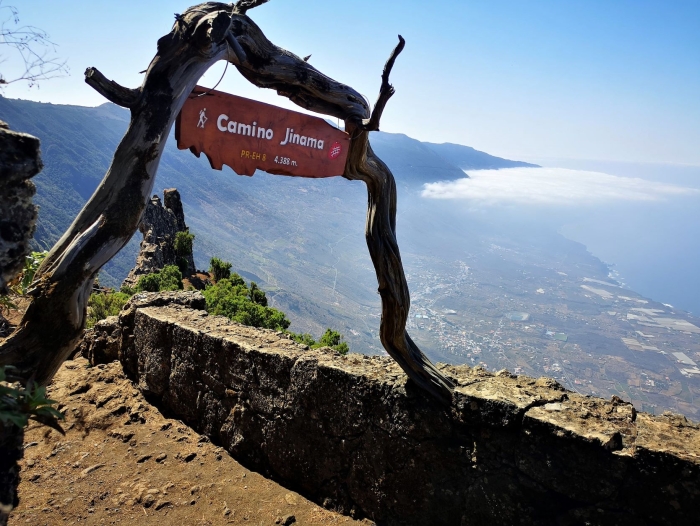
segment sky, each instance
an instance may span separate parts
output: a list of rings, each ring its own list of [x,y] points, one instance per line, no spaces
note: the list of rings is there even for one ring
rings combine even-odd
[[[435,0],[429,3],[410,0],[355,0],[348,2],[272,0],[248,13],[274,43],[299,55],[312,54],[310,63],[330,76],[352,86],[374,103],[384,63],[401,33],[408,42],[391,75],[397,91],[384,113],[381,130],[405,134],[423,141],[460,143],[500,156],[524,160],[573,159],[700,165],[700,1],[592,0],[579,1]],[[57,46],[57,54],[68,61],[71,76],[42,82],[38,89],[17,84],[5,88],[4,96],[63,104],[98,105],[105,101],[83,82],[83,70],[92,65],[125,86],[136,87],[156,50],[156,39],[170,31],[174,14],[188,8],[189,2],[162,0],[135,1],[37,0],[4,0],[1,4],[17,6],[22,23],[46,29]],[[228,69],[218,89],[290,108],[297,107],[274,93],[251,86],[232,67]],[[10,78],[14,57],[0,48],[0,71]],[[223,74],[223,64],[218,64],[202,79],[202,85],[213,86]]]

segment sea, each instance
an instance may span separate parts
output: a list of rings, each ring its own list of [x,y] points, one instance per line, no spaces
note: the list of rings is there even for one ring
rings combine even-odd
[[[585,245],[592,254],[608,264],[618,280],[627,287],[652,299],[700,316],[700,166],[665,164],[649,164],[594,161],[541,161],[542,166],[556,166],[588,172],[593,171],[626,178],[631,178],[696,190],[676,195],[668,195],[649,201],[623,200],[592,208],[585,214],[577,214],[573,221],[564,221],[559,230],[564,236]]]
[[[700,316],[700,166],[544,159],[526,159],[542,167],[467,171],[468,178],[452,181],[431,183],[424,186],[421,197],[440,203],[448,203],[490,223],[511,224],[514,230],[525,224],[530,231],[554,232],[584,245],[588,251],[609,266],[612,278],[624,286],[651,299]]]

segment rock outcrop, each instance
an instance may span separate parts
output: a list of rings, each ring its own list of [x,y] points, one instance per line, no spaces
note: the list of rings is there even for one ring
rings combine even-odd
[[[143,215],[139,228],[144,237],[141,243],[135,266],[124,281],[123,286],[135,287],[140,277],[160,270],[168,265],[181,265],[180,258],[175,250],[175,239],[178,232],[188,231],[185,221],[184,212],[179,192],[175,189],[165,189],[163,193],[163,203],[158,195],[154,195],[148,203]],[[184,267],[183,276],[188,276],[196,272],[192,254],[184,256]]]
[[[38,211],[38,207],[31,201],[37,189],[31,179],[43,169],[40,153],[40,144],[39,139],[30,135],[11,131],[6,123],[0,121],[0,294],[7,294],[7,285],[23,268],[26,256],[31,252],[30,241],[33,237]],[[18,480],[18,460],[22,458],[23,451],[22,446],[24,431],[13,425],[0,423],[0,526],[7,522],[9,512],[17,502],[16,487]],[[0,338],[9,334],[9,326],[0,312]]]
[[[341,356],[329,350],[308,350],[276,332],[245,327],[194,308],[201,296],[195,292],[181,299],[172,294],[170,304],[156,295],[136,297],[115,323],[122,334],[118,354],[124,368],[147,398],[227,449],[237,460],[282,482],[326,507],[371,518],[381,524],[450,525],[570,524],[663,525],[696,524],[700,502],[700,428],[679,415],[651,416],[616,398],[610,401],[582,396],[565,390],[552,379],[536,379],[463,366],[439,366],[457,385],[451,407],[444,408],[409,383],[398,365],[388,358],[355,355]]]
[[[167,291],[169,292],[151,293],[146,292],[135,294],[123,308],[119,315],[109,317],[96,323],[94,327],[86,331],[76,353],[85,357],[94,365],[110,362],[114,360],[121,360],[126,369],[132,369],[136,367],[134,353],[129,350],[134,347],[134,317],[137,310],[149,307],[180,306],[200,312],[205,308],[206,302],[202,294],[197,291]]]
[[[6,123],[0,121],[0,294],[5,294],[7,283],[17,275],[24,265],[25,258],[30,252],[30,241],[34,233],[38,209],[31,201],[37,189],[30,179],[40,172],[43,167],[40,154],[39,139],[30,135],[11,131]]]

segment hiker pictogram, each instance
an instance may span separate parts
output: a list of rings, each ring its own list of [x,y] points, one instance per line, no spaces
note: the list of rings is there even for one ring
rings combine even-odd
[[[203,108],[199,113],[199,121],[197,125],[198,128],[202,128],[203,129],[205,124],[208,119],[206,116],[206,108]]]

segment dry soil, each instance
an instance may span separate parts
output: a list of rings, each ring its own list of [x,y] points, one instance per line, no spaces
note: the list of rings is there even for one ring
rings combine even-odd
[[[61,410],[67,415],[63,425],[67,435],[36,425],[30,426],[25,436],[19,491],[20,504],[12,513],[9,525],[53,525],[72,524],[207,525],[240,524],[254,525],[295,524],[301,525],[374,524],[369,521],[357,521],[318,506],[294,492],[240,465],[223,450],[179,421],[167,418],[148,402],[124,375],[119,362],[91,367],[84,358],[65,362],[49,388],[49,397],[60,402]]]

